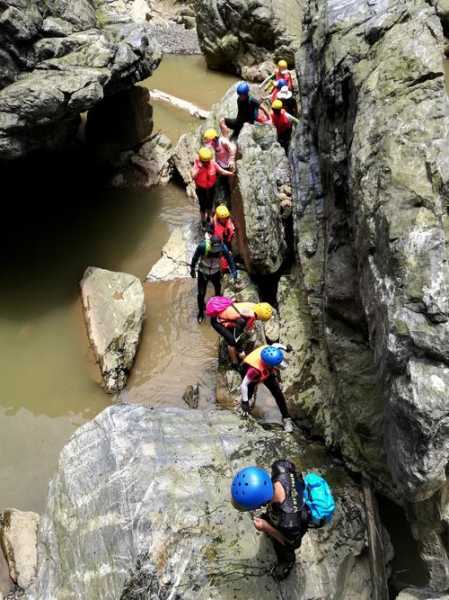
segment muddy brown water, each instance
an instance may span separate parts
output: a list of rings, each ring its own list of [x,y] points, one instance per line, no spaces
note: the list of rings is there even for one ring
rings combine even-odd
[[[180,189],[172,185],[147,191],[94,190],[74,166],[66,165],[67,174],[58,173],[58,168],[49,164],[42,170],[36,166],[34,173],[20,174],[16,180],[18,191],[4,214],[0,248],[2,255],[0,310],[0,329],[2,341],[0,412],[0,506],[40,512],[44,509],[49,479],[55,471],[60,450],[77,427],[91,419],[114,400],[99,387],[99,373],[88,344],[79,297],[79,281],[88,265],[129,272],[143,279],[160,256],[161,249],[174,228],[188,221],[196,222],[199,213]],[[147,314],[143,337],[127,394],[128,400],[153,405],[183,405],[182,395],[187,385],[200,382],[204,398],[212,402],[216,361],[216,337],[209,326],[197,327],[194,281],[186,280],[182,282],[146,284]],[[154,81],[158,88],[207,107],[220,98],[234,80],[230,77],[207,72],[201,57],[165,57]],[[182,132],[197,126],[198,122],[178,110],[155,106],[155,126],[174,140]],[[198,93],[200,82],[206,92]]]

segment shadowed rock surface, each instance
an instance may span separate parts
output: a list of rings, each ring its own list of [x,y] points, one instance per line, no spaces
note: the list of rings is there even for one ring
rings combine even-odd
[[[38,580],[28,596],[29,600],[61,600],[68,597],[98,600],[142,598],[225,599],[237,598],[281,600],[286,597],[292,600],[320,598],[369,600],[371,591],[364,514],[361,504],[361,492],[340,469],[329,462],[319,447],[306,445],[288,435],[263,430],[252,422],[244,426],[238,417],[226,411],[193,411],[178,409],[153,410],[132,405],[114,405],[77,431],[61,454],[58,472],[50,485],[49,500],[40,531]],[[272,460],[286,455],[304,469],[317,469],[327,474],[334,488],[338,506],[334,524],[330,528],[308,533],[298,554],[300,561],[288,580],[277,585],[268,573],[274,557],[270,543],[254,529],[250,515],[234,511],[229,498],[229,486],[233,472],[244,465],[255,463],[269,467]]]
[[[22,0],[0,1],[0,89],[0,159],[18,158],[34,150],[55,148],[65,145],[76,133],[81,113],[90,109],[105,96],[130,87],[136,82],[150,76],[161,60],[160,50],[144,24],[132,22],[129,14],[126,22],[117,18],[109,4],[90,0],[71,2],[60,0],[29,2]]]
[[[260,63],[275,54],[278,58],[285,58],[293,64],[294,53],[300,47],[303,0],[257,0],[250,2],[246,0],[196,0],[195,7],[198,37],[201,49],[210,68],[240,73],[242,68]]]

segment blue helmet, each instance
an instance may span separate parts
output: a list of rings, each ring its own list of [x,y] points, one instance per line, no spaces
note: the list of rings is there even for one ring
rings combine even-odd
[[[237,94],[240,95],[248,95],[250,90],[250,87],[248,83],[246,82],[240,82],[237,87]]]
[[[278,366],[282,363],[284,359],[284,355],[283,351],[279,348],[274,346],[268,346],[262,350],[261,355],[261,359],[266,365],[270,367],[274,367]]]
[[[264,469],[255,466],[251,466],[239,470],[232,481],[231,488],[232,501],[235,508],[242,511],[248,511],[255,510],[267,503],[272,499],[274,492],[273,485],[270,476]]]
[[[282,79],[281,79],[276,82],[276,86],[279,90],[280,89],[283,87],[288,86],[288,82],[286,80]]]

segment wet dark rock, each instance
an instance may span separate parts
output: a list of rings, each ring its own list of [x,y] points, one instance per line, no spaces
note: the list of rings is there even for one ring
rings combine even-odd
[[[293,65],[294,53],[300,47],[301,29],[299,25],[302,20],[303,0],[258,0],[251,2],[244,0],[234,0],[230,3],[219,0],[199,0],[195,5],[197,28],[201,49],[210,68],[240,73],[243,66],[251,66],[261,63],[274,54],[278,57],[286,58]]]
[[[106,96],[114,94],[149,76],[159,64],[161,52],[144,24],[132,22],[130,16],[124,23],[112,18],[108,4],[99,4],[89,0],[74,2],[54,0],[44,3],[13,1],[6,9],[0,10],[0,63],[0,159],[18,158],[35,150],[56,148],[70,141],[79,121],[79,114],[91,109]]]

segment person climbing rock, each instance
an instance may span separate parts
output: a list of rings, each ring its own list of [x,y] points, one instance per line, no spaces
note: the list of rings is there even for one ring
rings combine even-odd
[[[213,151],[207,147],[202,147],[199,151],[198,156],[195,160],[192,172],[192,177],[196,185],[196,191],[199,203],[202,223],[204,227],[212,215],[215,193],[215,189],[217,181],[217,174],[231,177],[233,173],[220,167],[217,162],[213,159]]]
[[[281,80],[276,81],[271,92],[270,98],[271,102],[273,102],[278,98],[282,88],[287,88],[288,90],[287,81],[283,79],[279,79]]]
[[[213,128],[209,128],[204,133],[203,138],[204,146],[210,148],[214,151],[216,163],[222,168],[229,171],[234,171],[235,167],[236,145],[232,142],[223,134],[220,136],[218,132]]]
[[[220,136],[218,132],[211,127],[204,132],[203,139],[204,146],[212,149],[214,153],[216,162],[221,168],[234,173],[235,171],[235,167],[236,145],[225,135],[226,131],[226,127],[222,127],[222,135]],[[218,185],[225,198],[229,196],[230,192],[229,179],[228,177],[218,177]]]
[[[286,60],[280,59],[277,64],[274,73],[268,76],[258,87],[271,91],[273,86],[280,80],[285,80],[285,85],[287,85],[289,90],[293,91],[293,79],[291,73],[288,68],[288,64]]]
[[[245,355],[242,351],[241,347],[242,337],[245,331],[253,328],[254,324],[257,320],[264,321],[270,320],[274,311],[269,303],[233,302],[229,300],[228,306],[219,312],[214,316],[210,315],[209,304],[208,305],[207,313],[211,316],[211,325],[223,338],[227,344],[228,353],[233,367],[238,367],[239,363],[239,358],[243,359]]]
[[[226,118],[220,122],[222,128],[224,124],[228,128],[233,130],[235,138],[237,138],[244,124],[247,123],[254,124],[258,118],[259,114],[259,110],[266,115],[267,119],[269,119],[269,114],[257,99],[256,99],[250,95],[250,85],[246,82],[242,82],[237,85],[237,90],[238,100],[237,98],[238,113],[236,118]]]
[[[256,349],[245,358],[243,363],[244,375],[241,387],[241,406],[242,416],[249,415],[255,403],[250,404],[259,383],[263,383],[272,394],[281,413],[285,432],[289,433],[293,431],[293,422],[289,415],[285,398],[282,391],[277,378],[277,374],[278,370],[287,367],[284,358],[284,352],[292,350],[290,346],[284,346],[281,344],[275,344],[271,345],[265,345]]]
[[[270,572],[277,581],[285,579],[291,571],[296,561],[295,550],[300,547],[304,536],[309,529],[321,527],[331,522],[335,511],[335,503],[330,488],[325,479],[313,473],[306,474],[303,478],[302,472],[297,472],[295,464],[285,458],[274,462],[271,466],[271,475],[261,467],[251,466],[240,469],[234,477],[231,486],[231,496],[233,505],[237,510],[245,512],[254,511],[266,506],[266,512],[253,518],[254,528],[270,536],[277,558],[277,563]]]
[[[228,248],[231,248],[231,244],[235,236],[235,226],[232,220],[230,212],[226,205],[222,204],[216,207],[216,209],[212,220],[213,234],[221,239],[226,244]]]
[[[285,84],[288,86],[289,90],[293,90],[293,81],[291,73],[288,68],[288,64],[286,60],[282,59],[278,61],[277,66],[273,75],[273,78],[275,81],[284,80],[288,83]]]
[[[283,104],[281,100],[277,99],[272,104],[271,120],[277,131],[277,138],[279,143],[284,149],[287,154],[288,154],[292,131],[292,127],[294,122],[298,123],[299,121],[283,109]]]
[[[293,93],[289,90],[287,86],[283,86],[278,94],[277,99],[282,101],[284,109],[291,115],[294,117],[298,117],[298,108],[297,103],[294,97],[293,98]]]
[[[204,322],[205,297],[209,281],[213,284],[216,297],[221,295],[221,282],[220,257],[224,256],[228,263],[233,277],[237,279],[237,272],[233,257],[226,245],[216,236],[206,236],[206,238],[198,244],[192,259],[190,273],[192,278],[198,277],[198,290],[197,294],[198,308],[198,314],[197,319],[199,324]]]

